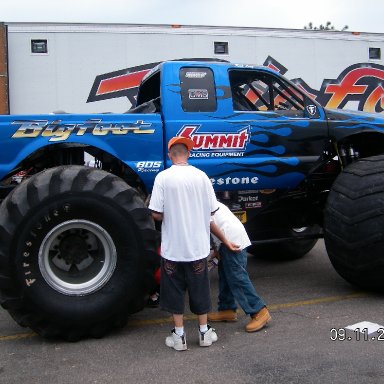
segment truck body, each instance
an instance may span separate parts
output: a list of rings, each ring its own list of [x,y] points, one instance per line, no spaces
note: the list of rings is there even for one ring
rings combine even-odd
[[[381,114],[325,109],[298,86],[270,68],[205,60],[164,62],[151,69],[144,77],[138,91],[136,106],[123,114],[56,114],[0,116],[0,193],[3,200],[0,209],[0,287],[3,305],[19,323],[25,324],[47,337],[60,335],[68,339],[103,334],[115,325],[124,323],[127,314],[142,308],[145,296],[153,283],[153,273],[158,264],[157,248],[159,235],[145,205],[157,174],[171,165],[167,155],[167,143],[172,136],[190,137],[196,143],[190,154],[190,163],[207,173],[220,200],[231,208],[245,225],[253,244],[250,251],[273,257],[295,258],[303,256],[313,247],[317,239],[324,236],[331,261],[340,275],[352,283],[382,291],[383,254],[382,211],[384,152],[384,118]],[[89,157],[94,159],[91,167],[86,162]]]

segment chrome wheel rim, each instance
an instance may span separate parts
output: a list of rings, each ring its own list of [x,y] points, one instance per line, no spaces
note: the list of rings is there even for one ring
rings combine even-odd
[[[40,247],[38,257],[40,270],[46,282],[55,290],[66,295],[81,296],[93,293],[105,285],[111,277],[116,266],[117,258],[117,253],[115,245],[109,233],[98,224],[85,220],[72,220],[61,223],[56,226],[45,236]]]

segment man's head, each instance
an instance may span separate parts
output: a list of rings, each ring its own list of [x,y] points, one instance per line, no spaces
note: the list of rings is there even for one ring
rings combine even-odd
[[[193,148],[194,144],[194,143],[191,139],[182,137],[174,137],[169,140],[168,145],[168,153],[171,160],[174,164],[178,162],[186,162],[189,157],[189,151]]]

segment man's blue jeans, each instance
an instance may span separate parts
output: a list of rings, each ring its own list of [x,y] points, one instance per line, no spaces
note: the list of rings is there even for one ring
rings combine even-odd
[[[236,301],[247,315],[252,315],[260,311],[266,305],[263,300],[259,297],[250,279],[246,269],[247,265],[247,252],[243,250],[239,252],[232,252],[227,247],[222,244],[219,249],[220,259],[218,267],[219,279],[219,293],[218,310],[236,310],[237,308]]]

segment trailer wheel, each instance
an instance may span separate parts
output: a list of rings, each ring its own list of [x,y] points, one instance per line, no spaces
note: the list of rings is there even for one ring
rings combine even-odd
[[[145,296],[153,281],[153,274],[159,259],[156,253],[157,243],[157,233],[150,215],[138,193],[119,178],[101,170],[78,166],[65,166],[47,170],[22,183],[6,198],[0,208],[0,280],[1,304],[20,325],[29,327],[44,337],[61,337],[73,341],[86,337],[100,337],[115,327],[125,325],[129,314],[143,308]]]
[[[384,159],[383,155],[363,159],[348,166],[337,178],[330,192],[325,212],[325,244],[331,262],[338,273],[345,279],[351,283],[365,288],[384,291]]]

